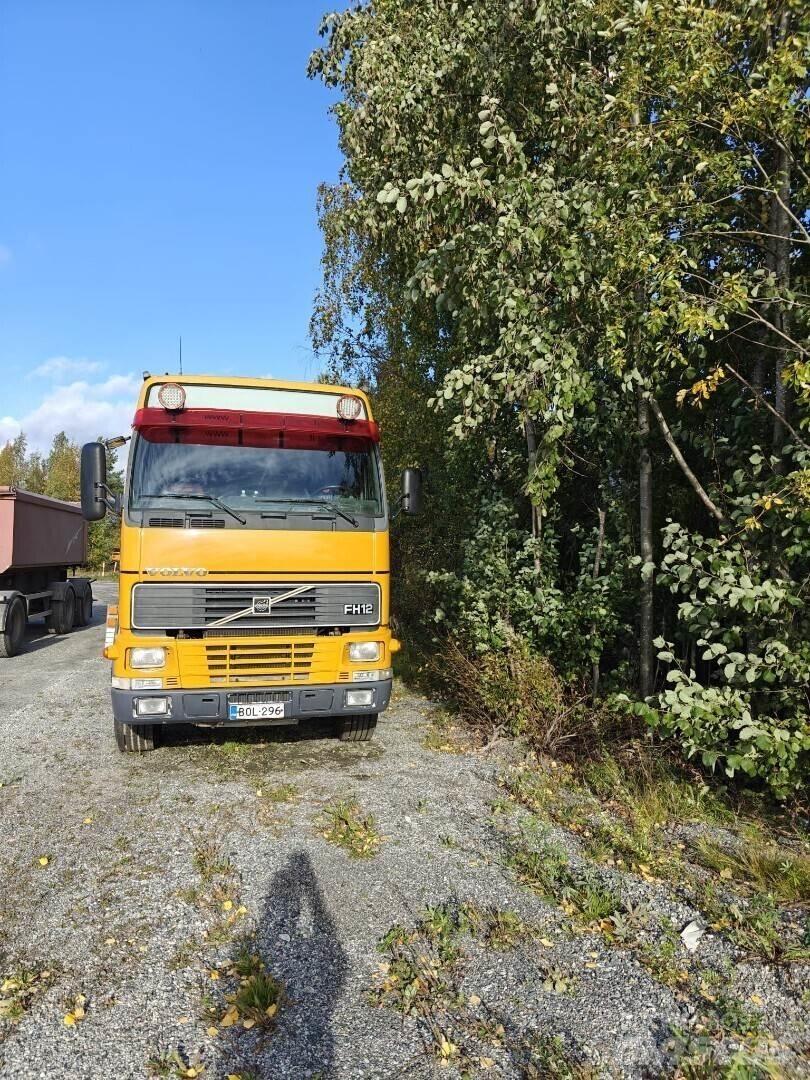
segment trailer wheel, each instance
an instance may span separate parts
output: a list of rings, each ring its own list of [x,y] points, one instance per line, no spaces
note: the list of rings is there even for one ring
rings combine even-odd
[[[26,610],[22,599],[14,598],[7,609],[5,626],[0,635],[0,658],[9,658],[15,655],[19,650],[23,641],[27,619]]]
[[[144,753],[154,750],[157,741],[156,736],[156,726],[143,724],[124,724],[114,718],[114,728],[116,740],[119,750],[123,753]]]
[[[74,625],[76,612],[76,597],[72,588],[68,587],[65,591],[61,600],[52,603],[52,614],[47,617],[46,623],[50,631],[57,635],[68,634]]]
[[[359,742],[369,741],[373,737],[377,723],[377,714],[363,714],[343,717],[340,722],[340,741]]]
[[[93,597],[91,588],[88,587],[83,594],[77,598],[76,607],[75,624],[80,627],[88,626],[92,621],[93,607]]]

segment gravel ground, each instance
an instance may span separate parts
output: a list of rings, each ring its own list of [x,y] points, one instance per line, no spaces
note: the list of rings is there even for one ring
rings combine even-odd
[[[38,976],[20,1019],[0,1025],[0,1074],[4,1077],[147,1077],[150,1062],[205,1064],[204,1076],[379,1078],[448,1075],[424,1049],[424,1027],[388,1008],[373,1007],[368,990],[381,978],[378,942],[394,923],[414,927],[424,907],[453,901],[515,911],[537,934],[516,948],[498,951],[469,942],[460,985],[485,1020],[501,1023],[506,1036],[492,1054],[489,1075],[521,1076],[520,1047],[544,1033],[561,1034],[565,1045],[615,1076],[658,1076],[671,1068],[670,1027],[688,1021],[688,1006],[645,972],[628,950],[609,949],[599,936],[566,934],[562,913],[517,883],[501,858],[508,835],[521,827],[520,815],[492,815],[498,765],[493,755],[440,753],[423,746],[431,704],[399,691],[372,744],[341,744],[326,730],[276,730],[268,741],[243,730],[220,734],[178,729],[161,749],[142,757],[120,755],[114,744],[108,697],[108,665],[101,657],[103,603],[91,627],[59,640],[33,634],[23,655],[0,664],[0,981],[26,968]],[[220,1025],[234,981],[227,970],[243,935],[251,936],[269,971],[284,983],[286,998],[272,1033]],[[374,816],[383,838],[377,857],[358,861],[318,834],[317,817],[331,800],[351,796]],[[757,973],[757,985],[789,1041],[803,1022],[773,976]],[[625,890],[685,921],[692,914],[640,879],[627,877]],[[566,993],[544,985],[549,963],[571,976]],[[70,1027],[64,1021],[79,996],[84,1014]],[[708,933],[703,947],[723,952]]]

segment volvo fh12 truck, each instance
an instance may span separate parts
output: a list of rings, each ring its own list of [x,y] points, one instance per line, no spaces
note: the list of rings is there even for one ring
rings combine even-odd
[[[163,724],[233,726],[299,723],[333,717],[343,740],[363,741],[371,737],[391,694],[393,654],[400,648],[390,629],[389,523],[392,512],[417,513],[421,499],[421,475],[417,469],[405,469],[402,493],[392,508],[386,496],[377,429],[367,395],[357,390],[327,385],[199,376],[145,377],[135,412],[123,496],[113,496],[106,484],[106,446],[100,442],[85,445],[82,456],[82,511],[88,520],[98,520],[111,510],[121,515],[119,597],[108,615],[104,655],[112,661],[112,707],[117,744],[122,751],[150,751]]]

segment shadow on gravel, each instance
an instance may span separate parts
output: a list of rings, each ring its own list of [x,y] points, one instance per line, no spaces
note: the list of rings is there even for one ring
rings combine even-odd
[[[301,849],[293,853],[271,880],[256,931],[256,944],[269,972],[284,984],[285,1003],[280,1011],[276,1028],[267,1034],[234,1030],[227,1045],[223,1046],[211,1072],[216,1077],[242,1072],[252,1073],[258,1077],[301,1077],[320,1076],[325,1080],[335,1075],[335,1040],[332,1025],[332,1015],[345,986],[348,963],[308,854]]]
[[[34,653],[64,640],[65,635],[59,635],[51,634],[45,624],[44,620],[38,620],[28,624],[23,642],[19,654]],[[92,621],[86,627],[74,627],[70,632],[71,636],[92,633],[106,619],[106,605],[95,604]]]

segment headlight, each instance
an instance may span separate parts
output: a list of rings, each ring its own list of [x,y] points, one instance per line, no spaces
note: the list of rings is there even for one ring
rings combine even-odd
[[[354,642],[349,644],[349,659],[353,662],[374,662],[380,660],[380,642],[373,641],[371,642]]]
[[[165,648],[159,647],[152,647],[148,648],[135,648],[130,650],[129,655],[129,666],[137,669],[160,668],[165,665],[166,657],[166,652]]]

